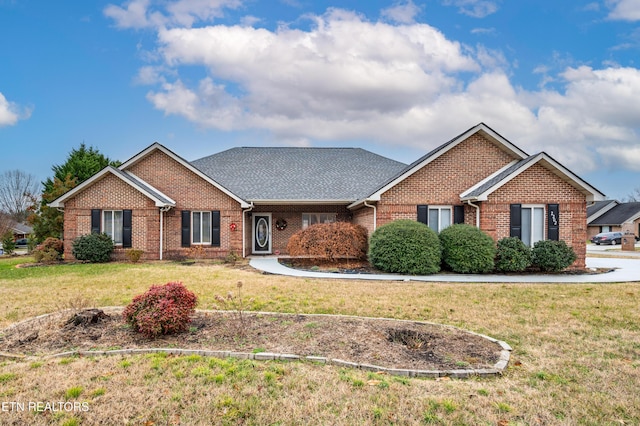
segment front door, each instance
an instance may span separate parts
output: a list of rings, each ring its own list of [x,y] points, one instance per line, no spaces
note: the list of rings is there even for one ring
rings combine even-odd
[[[252,253],[257,254],[271,254],[272,249],[271,244],[271,213],[255,213],[252,215],[253,235],[253,244]]]

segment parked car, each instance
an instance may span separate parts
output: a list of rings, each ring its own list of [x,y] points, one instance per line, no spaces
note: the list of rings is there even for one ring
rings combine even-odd
[[[16,248],[26,248],[28,245],[28,240],[25,238],[19,238],[21,239],[17,239],[15,243],[16,243]]]
[[[604,233],[600,233],[595,236],[591,239],[592,243],[598,245],[603,244],[607,244],[612,245],[621,244],[622,240],[622,232],[606,232]]]

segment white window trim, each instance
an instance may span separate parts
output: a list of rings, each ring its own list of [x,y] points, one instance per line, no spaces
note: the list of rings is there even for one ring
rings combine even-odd
[[[124,216],[123,210],[113,209],[109,210],[102,210],[102,232],[110,236],[116,246],[123,246],[123,235],[122,228],[123,214]],[[120,241],[116,241],[114,237],[116,234],[116,226],[115,213],[120,211]],[[106,229],[106,217],[107,213],[111,215],[111,229],[109,230]]]
[[[211,211],[203,210],[205,211],[191,211],[191,241],[192,245],[211,245],[211,234],[212,218]],[[200,241],[198,242],[194,241],[194,222],[195,224],[194,215],[200,215],[200,230],[199,228],[200,234]],[[203,235],[206,235],[203,231],[203,224],[202,215],[205,214],[209,214],[209,228],[208,237],[209,241],[203,241]]]
[[[532,212],[532,216],[530,234],[532,241],[533,239],[534,232],[533,209],[537,208],[541,208],[543,212],[542,219],[542,240],[546,240],[548,238],[546,230],[547,230],[547,206],[544,204],[521,204],[521,211],[525,209],[530,209]],[[531,241],[530,247],[534,246],[535,242]],[[525,230],[523,229],[520,231],[522,232]]]
[[[448,226],[452,226],[454,221],[453,218],[453,206],[449,205],[428,205],[427,212],[427,225],[431,228],[430,217],[430,210],[438,210],[438,216],[437,233],[441,232],[444,228],[442,228],[441,219],[442,218],[441,211],[444,210],[448,210],[449,214],[450,222]]]

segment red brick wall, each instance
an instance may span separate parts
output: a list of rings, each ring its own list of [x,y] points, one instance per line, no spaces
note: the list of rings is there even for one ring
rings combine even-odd
[[[397,219],[416,219],[416,205],[420,204],[437,205],[457,205],[461,204],[459,195],[463,192],[487,177],[515,159],[479,134],[475,134],[448,151],[400,183],[383,194],[378,205],[378,226]],[[471,220],[475,225],[475,212],[467,208],[465,212],[466,220]]]
[[[481,228],[497,240],[509,236],[509,207],[511,203],[534,204],[545,205],[551,203],[559,204],[560,226],[559,224],[560,239],[571,245],[579,258],[573,266],[580,268],[585,266],[587,232],[586,221],[586,200],[584,195],[547,169],[537,163],[520,174],[489,196],[487,201],[481,203]],[[546,216],[545,218],[545,239],[546,237]]]
[[[223,257],[232,251],[239,255],[242,255],[242,213],[238,202],[160,151],[156,151],[127,169],[177,202],[176,207],[164,213],[163,257],[193,255],[192,250],[181,247],[181,210],[200,211],[220,210],[221,215],[221,247],[202,246],[205,257]],[[65,202],[65,256],[71,258],[71,242],[76,237],[90,232],[90,210],[96,208],[103,209],[132,209],[132,246],[144,250],[146,259],[159,259],[160,225],[160,213],[154,202],[115,176],[108,174],[105,178]],[[116,252],[116,257],[123,257],[125,251],[121,249]],[[231,223],[236,224],[236,231],[231,231]]]
[[[515,159],[479,134],[476,134],[456,146],[383,194],[378,205],[378,226],[397,219],[417,219],[416,205],[420,204],[435,205],[460,205],[460,194],[506,165]],[[584,267],[586,249],[585,242],[587,238],[585,196],[541,165],[534,165],[492,194],[488,201],[476,203],[480,206],[480,228],[497,240],[509,235],[509,205],[513,203],[532,204],[541,204],[558,203],[560,210],[560,238],[573,247],[578,257],[573,267]],[[465,223],[476,226],[476,209],[467,205],[465,209]]]
[[[312,205],[261,205],[254,208],[250,213],[272,213],[271,233],[272,237],[272,253],[287,254],[286,247],[289,239],[293,234],[302,229],[302,213],[335,213],[337,221],[351,221],[351,212],[343,205],[326,205],[322,206]],[[252,234],[251,230],[252,222],[250,215],[248,213],[246,221],[247,231],[246,254],[251,256],[252,242]],[[283,230],[277,230],[275,224],[278,219],[284,219],[287,223],[287,227]]]

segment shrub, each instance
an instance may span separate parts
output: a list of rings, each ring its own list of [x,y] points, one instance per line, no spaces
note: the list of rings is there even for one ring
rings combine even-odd
[[[156,337],[160,335],[176,333],[186,331],[191,321],[191,316],[195,311],[197,303],[197,297],[180,282],[170,282],[164,285],[154,285],[144,294],[136,296],[130,304],[125,309],[123,313],[124,320],[131,326],[133,330],[141,333],[150,338]]]
[[[7,230],[2,236],[1,241],[4,252],[8,255],[12,255],[14,252],[16,248],[16,243],[15,243],[13,234],[11,230]]]
[[[77,237],[72,244],[72,253],[75,258],[82,261],[86,261],[94,263],[99,263],[108,262],[114,249],[114,244],[112,239],[106,234],[97,234],[93,233]]]
[[[473,226],[465,224],[457,224],[447,227],[441,231],[439,236],[442,247],[442,260],[444,264],[453,271],[459,273],[485,273],[493,271],[494,267],[494,261],[496,254],[496,248],[495,243],[491,237],[479,229]]]
[[[64,249],[63,241],[56,238],[51,237],[47,238],[33,250],[33,255],[36,262],[43,263],[53,263],[62,260]]]
[[[365,259],[367,255],[367,231],[364,227],[345,222],[337,222],[333,223],[315,224],[295,233],[289,240],[287,246],[287,252],[293,256],[313,256],[333,261],[340,258],[361,259]]]
[[[144,251],[140,249],[135,249],[131,248],[131,249],[126,250],[125,255],[128,260],[133,263],[135,263],[139,262]]]
[[[498,241],[497,246],[497,252],[495,262],[495,269],[500,272],[522,272],[531,265],[531,249],[527,246],[518,237],[507,237]]]
[[[556,272],[564,270],[574,262],[577,258],[577,257],[572,247],[567,246],[564,241],[544,240],[535,243],[532,252],[532,262],[534,266],[545,272]]]
[[[373,233],[370,240],[369,255],[369,260],[374,267],[387,272],[410,274],[433,274],[439,272],[441,260],[441,249],[440,242],[436,233],[426,225],[412,220],[398,220],[381,226]]]

